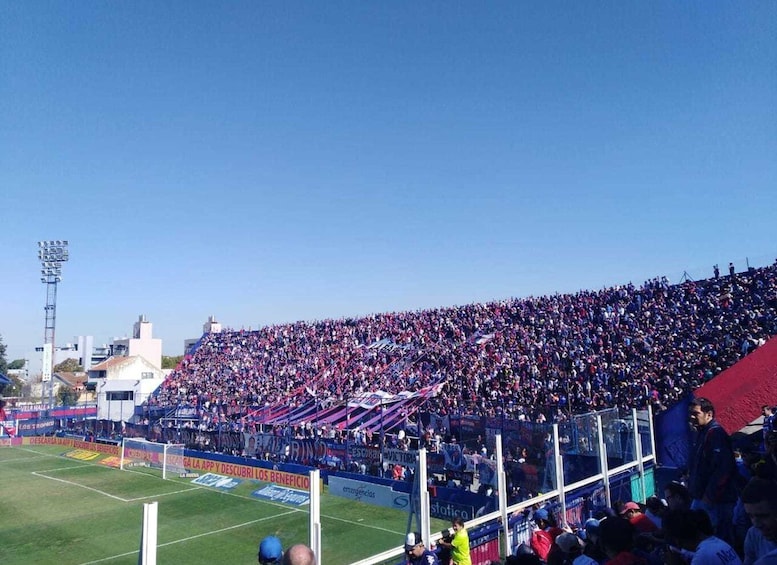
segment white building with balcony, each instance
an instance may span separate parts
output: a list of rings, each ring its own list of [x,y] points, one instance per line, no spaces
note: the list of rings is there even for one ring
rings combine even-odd
[[[142,405],[155,390],[160,386],[164,379],[164,371],[148,362],[143,356],[115,356],[89,369],[89,383],[96,383],[95,390],[98,408],[97,418],[106,420],[130,422],[134,416],[136,407]]]

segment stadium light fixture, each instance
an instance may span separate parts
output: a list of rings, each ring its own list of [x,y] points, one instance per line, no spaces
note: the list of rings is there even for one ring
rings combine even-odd
[[[43,381],[49,383],[49,407],[53,406],[53,383],[52,374],[55,361],[55,332],[57,284],[62,281],[62,265],[69,260],[68,240],[40,240],[38,244],[38,258],[41,264],[41,283],[47,284],[47,300],[45,310],[45,329],[44,346],[49,345],[50,357],[44,351]]]

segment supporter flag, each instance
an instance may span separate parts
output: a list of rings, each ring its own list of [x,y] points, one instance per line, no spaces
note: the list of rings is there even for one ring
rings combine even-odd
[[[6,421],[4,422],[0,422],[0,426],[4,429],[6,434],[10,436],[15,436],[16,431],[15,429],[14,422],[12,421]]]
[[[495,336],[494,332],[490,334],[486,334],[482,335],[475,340],[475,344],[481,345],[485,344],[491,341]]]

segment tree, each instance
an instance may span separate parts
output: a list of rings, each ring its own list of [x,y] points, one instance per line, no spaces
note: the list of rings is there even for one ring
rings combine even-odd
[[[19,370],[24,368],[26,364],[26,360],[24,359],[17,359],[12,361],[12,362],[8,364],[8,370]]]
[[[58,364],[53,367],[53,372],[82,372],[83,368],[79,365],[77,360],[73,358],[69,358],[64,361]]]
[[[182,355],[178,356],[166,356],[162,355],[162,369],[172,369],[176,368],[178,364],[182,361],[183,357]]]
[[[24,396],[24,388],[26,384],[22,379],[15,375],[9,375],[8,378],[13,383],[0,388],[2,391],[3,396],[10,397],[19,397]]]
[[[2,336],[0,334],[0,374],[6,375],[8,370],[8,366],[6,358],[6,346],[3,342]]]
[[[60,405],[67,406],[75,405],[77,403],[78,397],[75,391],[71,387],[67,386],[61,386],[57,393],[57,397]]]

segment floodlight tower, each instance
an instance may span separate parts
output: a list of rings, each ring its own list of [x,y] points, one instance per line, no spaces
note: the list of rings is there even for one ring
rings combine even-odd
[[[53,407],[53,386],[52,375],[54,363],[56,310],[57,285],[62,279],[62,263],[69,261],[68,240],[48,240],[38,242],[38,257],[41,263],[41,282],[47,285],[47,299],[45,309],[45,330],[42,373],[42,382],[48,382],[49,398],[49,407]]]

